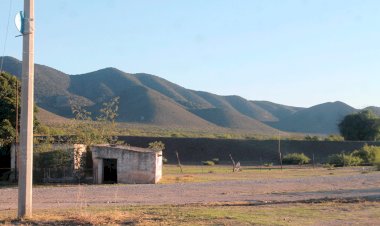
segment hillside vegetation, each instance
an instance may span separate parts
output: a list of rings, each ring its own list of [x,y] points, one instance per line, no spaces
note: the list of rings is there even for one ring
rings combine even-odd
[[[49,118],[54,120],[55,118],[59,121],[73,117],[70,106],[74,104],[82,106],[91,112],[98,112],[103,103],[116,96],[120,97],[120,104],[118,121],[122,122],[169,127],[180,127],[201,130],[233,129],[247,131],[253,133],[270,135],[277,134],[277,129],[290,132],[327,134],[338,133],[337,125],[345,115],[356,112],[357,110],[341,102],[326,103],[309,108],[302,108],[283,105],[265,101],[251,101],[239,96],[221,96],[206,92],[187,89],[156,76],[142,73],[134,74],[126,73],[115,68],[107,68],[85,74],[69,75],[49,67],[35,64],[36,104],[48,112],[40,111],[46,114],[51,111]],[[19,77],[21,76],[21,62],[15,58],[4,57],[4,70]],[[370,107],[375,113],[380,114],[379,107]],[[52,114],[60,116],[54,118]]]

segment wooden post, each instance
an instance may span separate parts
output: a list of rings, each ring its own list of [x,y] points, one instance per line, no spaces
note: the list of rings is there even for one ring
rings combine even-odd
[[[181,173],[183,173],[182,166],[180,162],[179,155],[177,151],[176,152],[177,159],[178,163],[179,168],[180,166]]]
[[[233,159],[231,154],[229,154],[229,156],[232,162],[233,166],[233,172],[235,172],[235,169],[236,165],[234,159]]]
[[[19,164],[20,166],[18,191],[18,218],[32,217],[32,202],[33,160],[33,127],[34,93],[34,0],[24,0],[24,25],[22,65],[21,115],[20,140],[21,147],[20,154],[20,160]]]

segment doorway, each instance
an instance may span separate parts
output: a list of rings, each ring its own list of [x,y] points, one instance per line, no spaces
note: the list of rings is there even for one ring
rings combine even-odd
[[[106,184],[113,184],[117,183],[117,159],[103,159],[103,183]]]
[[[11,171],[11,153],[10,149],[11,149],[9,145],[1,147],[0,148],[0,180],[8,181]]]

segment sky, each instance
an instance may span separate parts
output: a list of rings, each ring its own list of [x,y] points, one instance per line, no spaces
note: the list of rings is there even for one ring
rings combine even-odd
[[[142,72],[156,75],[189,89],[206,91],[222,95],[238,95],[250,100],[265,100],[292,106],[308,107],[330,101],[342,101],[356,108],[363,108],[367,106],[380,106],[380,1],[376,0],[133,0],[35,0],[35,62],[49,66],[69,74],[79,74],[93,71],[107,67],[114,67],[129,73],[137,73]],[[14,24],[14,15],[23,8],[23,0],[0,0],[0,55],[12,56],[21,59],[22,47],[22,38],[15,38],[18,33]],[[11,18],[7,36],[7,23],[10,11]],[[8,10],[12,1],[12,10]]]

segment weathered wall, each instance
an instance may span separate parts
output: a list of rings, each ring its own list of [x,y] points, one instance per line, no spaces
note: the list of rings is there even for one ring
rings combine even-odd
[[[274,140],[238,140],[218,139],[196,138],[168,138],[146,137],[140,137],[120,136],[119,139],[124,141],[129,144],[134,146],[147,147],[149,142],[158,141],[162,141],[166,147],[163,154],[170,162],[175,163],[176,159],[175,152],[178,151],[182,162],[191,162],[195,163],[214,158],[218,158],[222,161],[229,161],[230,152],[236,161],[245,161],[257,163],[264,162],[271,162],[276,163],[278,160],[278,141]],[[281,150],[283,154],[295,152],[304,153],[311,157],[314,153],[316,162],[325,162],[328,156],[335,153],[339,153],[343,151],[348,152],[361,148],[365,143],[380,146],[380,142],[339,142],[317,141],[301,141],[283,140],[281,143]]]
[[[103,159],[117,159],[117,177],[118,183],[156,183],[161,178],[162,172],[162,167],[160,168],[157,167],[157,162],[160,159],[156,157],[161,153],[151,152],[137,151],[125,149],[117,147],[107,146],[93,146],[90,147],[94,164],[94,172],[96,172],[96,175],[94,175],[95,183],[103,183]],[[161,160],[162,163],[162,157]]]

